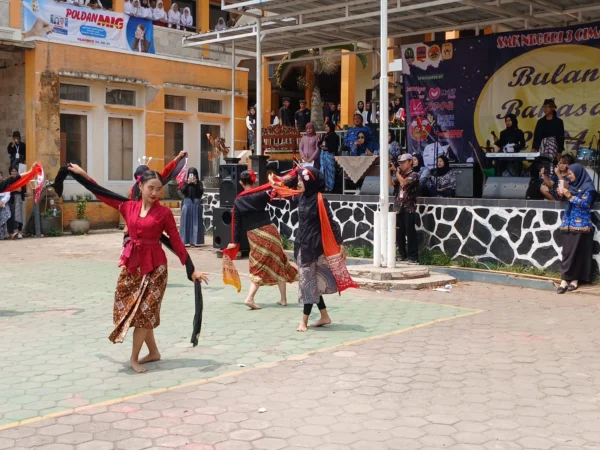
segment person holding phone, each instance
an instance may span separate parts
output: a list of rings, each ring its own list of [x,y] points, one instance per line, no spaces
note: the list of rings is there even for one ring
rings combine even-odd
[[[554,170],[554,173],[550,174],[546,173],[545,167],[540,170],[540,174],[542,178],[542,186],[540,187],[540,191],[544,198],[551,201],[563,201],[564,197],[560,193],[560,188],[564,189],[568,187],[568,167],[575,162],[571,154],[566,154],[561,156],[558,164]]]
[[[205,232],[203,220],[203,208],[201,201],[203,194],[203,183],[200,181],[197,169],[193,167],[189,167],[187,174],[186,181],[180,189],[180,193],[184,198],[181,215],[180,230],[181,239],[185,245],[193,247],[204,244],[204,234]]]

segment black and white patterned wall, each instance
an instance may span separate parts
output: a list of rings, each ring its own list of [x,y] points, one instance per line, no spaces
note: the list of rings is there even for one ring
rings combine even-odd
[[[419,204],[417,224],[420,246],[440,250],[453,258],[464,256],[482,261],[499,262],[516,265],[532,266],[557,270],[560,264],[561,238],[559,228],[562,211],[558,209],[469,206]],[[334,196],[329,200],[334,216],[340,225],[345,243],[352,246],[372,246],[374,214],[377,206],[372,197],[354,196]],[[293,202],[277,200],[270,205],[271,217],[283,237],[293,240],[298,226],[298,218],[296,206]],[[207,193],[204,200],[206,230],[212,230],[212,208],[219,206],[219,193]],[[594,251],[596,272],[600,264],[600,211],[593,212],[596,229]]]

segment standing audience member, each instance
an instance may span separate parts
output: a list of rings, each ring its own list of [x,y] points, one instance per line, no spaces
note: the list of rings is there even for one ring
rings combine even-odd
[[[10,208],[8,204],[10,200],[11,194],[9,191],[4,193],[0,193],[0,240],[4,240],[7,236],[7,223],[11,216]],[[2,171],[0,171],[0,182],[4,181],[4,176]]]
[[[367,125],[377,123],[378,121],[377,113],[375,111],[372,104],[368,102],[365,106],[365,122],[363,122]]]
[[[133,3],[133,14],[135,17],[139,17],[142,18],[144,13],[144,9],[140,6],[140,1],[138,0],[134,0]]]
[[[551,175],[546,174],[546,169],[542,167],[541,172],[543,183],[540,190],[545,199],[553,201],[560,201],[564,200],[558,191],[559,183],[561,180],[566,188],[568,184],[568,167],[576,161],[574,159],[569,153],[561,156],[559,163]]]
[[[9,204],[11,216],[7,223],[7,230],[10,238],[13,239],[17,238],[22,240],[23,218],[23,209],[26,192],[26,187],[22,187],[20,190],[11,192],[10,197]],[[10,173],[11,176],[17,176],[18,172],[17,167],[12,167]]]
[[[391,129],[388,132],[389,151],[389,155],[390,161],[397,165],[402,152],[400,145],[397,141],[393,139],[393,133]]]
[[[537,178],[542,167],[545,167],[545,172],[549,173],[552,165],[557,161],[558,157],[564,150],[565,131],[563,122],[556,114],[556,105],[553,99],[546,99],[543,105],[543,109],[545,116],[539,119],[536,125],[533,137],[532,148],[532,152],[540,152],[540,160],[535,162],[532,166],[531,171],[532,178]]]
[[[219,18],[215,27],[215,31],[222,31],[227,29],[228,28],[223,17],[219,17]]]
[[[156,7],[156,8],[153,9],[153,20],[158,22],[165,23],[167,22],[167,14],[165,10],[164,9],[164,5],[162,0],[158,0]]]
[[[181,239],[186,246],[204,245],[204,233],[203,208],[201,201],[203,194],[203,183],[200,181],[197,169],[193,167],[189,167],[187,174],[187,178],[180,191],[184,199],[181,215],[180,230]]]
[[[416,229],[416,204],[419,186],[419,178],[413,169],[413,158],[411,154],[407,153],[400,157],[399,164],[396,168],[396,179],[393,183],[397,186],[397,193],[394,203],[394,210],[397,214],[397,244],[399,256],[399,261],[407,261],[413,264],[418,264],[418,243]]]
[[[187,31],[193,30],[193,18],[191,14],[191,11],[189,7],[185,7],[183,13],[181,17],[181,24],[183,29]]]
[[[341,104],[338,104],[337,107],[333,113],[332,116],[331,120],[334,125],[336,130],[340,130],[342,129],[341,124]]]
[[[290,108],[290,97],[283,97],[283,105],[279,111],[279,120],[281,125],[288,127],[295,127],[295,121],[294,114]]]
[[[333,122],[333,116],[335,112],[336,108],[336,106],[334,102],[329,102],[327,110],[325,113],[324,118],[324,125],[328,124]]]
[[[306,130],[306,126],[310,121],[311,113],[310,109],[306,108],[306,104],[307,104],[306,100],[300,100],[300,109],[296,112],[294,117],[295,119],[295,126],[300,132],[304,132]]]
[[[315,132],[314,126],[312,122],[306,123],[306,134],[301,138],[299,152],[302,158],[304,167],[309,166],[314,167],[318,170],[320,167],[320,158],[319,139]]]
[[[324,176],[325,183],[327,192],[333,192],[335,188],[336,169],[335,156],[337,155],[340,144],[340,138],[335,132],[335,126],[331,121],[325,125],[326,134],[323,137],[320,145],[321,151],[320,158],[321,170]]]
[[[149,5],[148,0],[141,0],[141,13],[140,17],[152,20],[153,18],[153,12]]]
[[[434,197],[438,196],[445,197],[454,197],[456,193],[456,178],[454,172],[450,167],[448,158],[444,155],[437,158],[437,168],[432,171],[430,180],[431,180],[430,196]]]
[[[577,289],[580,282],[590,283],[592,277],[594,242],[593,238],[595,229],[592,220],[591,207],[597,194],[595,188],[594,182],[583,166],[578,163],[569,165],[567,177],[569,181],[568,187],[559,188],[559,194],[565,197],[567,201],[560,229],[562,233],[562,244],[561,283],[557,290],[557,294],[563,294],[567,291],[573,291]]]
[[[25,164],[26,158],[26,148],[25,144],[21,140],[21,136],[19,131],[13,131],[13,140],[9,145],[8,143],[7,151],[9,155],[9,159],[10,167],[18,167],[19,164]]]
[[[367,123],[367,114],[365,109],[365,105],[363,101],[359,101],[357,104],[357,109],[355,112],[355,114],[357,114],[361,115],[363,120],[362,123],[366,125]]]
[[[275,110],[271,110],[270,120],[270,124],[271,126],[275,126],[280,124],[280,122]]]
[[[250,108],[246,121],[247,131],[248,146],[254,153],[255,144],[256,122],[256,109],[254,106]]]
[[[181,12],[179,11],[179,7],[177,3],[173,3],[168,13],[168,17],[167,20],[169,24],[169,28],[175,27],[176,29],[180,29],[181,17]]]
[[[124,5],[124,12],[126,15],[133,16],[135,15],[135,9],[133,3],[133,1],[129,0],[125,0]]]

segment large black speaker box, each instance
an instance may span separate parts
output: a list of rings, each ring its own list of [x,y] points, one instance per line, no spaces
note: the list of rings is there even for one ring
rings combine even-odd
[[[360,190],[360,195],[380,195],[380,176],[366,176],[364,180]],[[389,196],[393,195],[393,186],[389,186]]]
[[[530,186],[531,178],[527,177],[491,177],[488,178],[483,191],[483,198],[502,199],[521,199],[525,200]]]
[[[233,206],[234,201],[238,194],[242,191],[242,187],[239,183],[241,173],[247,169],[247,165],[235,164],[224,164],[220,166],[220,184],[219,188],[220,198],[220,206]]]
[[[217,208],[213,208],[213,247],[222,250],[226,248],[231,242],[231,236],[232,216],[233,208],[219,207]],[[249,246],[246,230],[242,230],[241,234],[240,251],[249,251]]]

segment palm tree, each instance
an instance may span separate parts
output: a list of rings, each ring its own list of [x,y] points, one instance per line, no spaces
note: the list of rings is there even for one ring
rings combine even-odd
[[[323,121],[323,103],[318,82],[318,75],[324,74],[329,75],[336,73],[340,67],[340,60],[337,54],[338,50],[356,51],[358,46],[351,44],[315,49],[299,50],[284,56],[275,71],[275,81],[280,88],[291,71],[298,69],[300,73],[297,81],[300,88],[307,89],[311,92],[311,120],[315,126],[315,130],[323,130],[324,126]],[[363,69],[367,67],[368,62],[366,54],[355,54],[361,63]],[[308,56],[314,56],[315,60],[311,61],[302,60],[298,61],[294,60]],[[307,75],[312,66],[314,76],[311,80]]]

